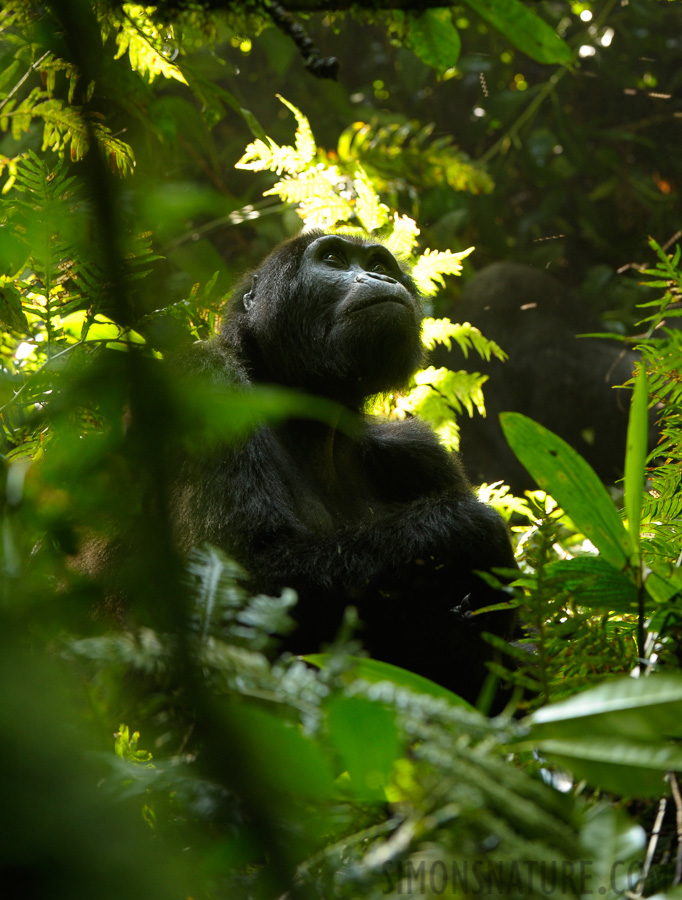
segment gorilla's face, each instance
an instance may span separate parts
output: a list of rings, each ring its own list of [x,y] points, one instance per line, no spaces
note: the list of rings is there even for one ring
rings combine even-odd
[[[335,235],[324,235],[313,242],[305,251],[302,261],[302,272],[314,296],[334,301],[333,317],[337,322],[373,306],[388,304],[396,304],[414,315],[416,301],[403,282],[405,277],[396,260],[388,250],[381,245],[367,242],[356,243]],[[399,309],[386,307],[378,312],[382,315],[400,314]]]
[[[251,289],[244,297],[246,316],[245,327],[257,341],[261,366],[271,379],[296,386],[346,402],[357,403],[370,394],[401,386],[418,366],[422,355],[420,328],[421,311],[416,289],[390,252],[382,244],[335,235],[322,234],[298,238],[276,251],[256,274]],[[299,252],[298,267],[287,276],[282,273],[292,268],[286,250]],[[284,270],[275,268],[278,253]],[[305,240],[303,252],[295,245]]]

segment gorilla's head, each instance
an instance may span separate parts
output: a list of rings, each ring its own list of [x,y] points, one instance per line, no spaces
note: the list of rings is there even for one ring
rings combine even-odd
[[[249,368],[254,379],[301,388],[355,406],[371,394],[401,387],[422,360],[420,333],[421,308],[416,286],[385,246],[371,241],[315,231],[299,236],[279,246],[236,288],[223,329],[223,337],[237,352]]]

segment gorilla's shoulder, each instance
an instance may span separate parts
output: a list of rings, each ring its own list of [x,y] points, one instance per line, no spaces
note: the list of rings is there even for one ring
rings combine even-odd
[[[408,474],[416,496],[421,492],[429,494],[436,490],[469,491],[469,486],[457,454],[450,451],[443,445],[429,425],[417,418],[411,417],[400,420],[385,420],[368,416],[363,442],[365,460],[376,467],[377,475],[385,479],[399,478],[403,482]]]
[[[178,377],[191,381],[203,381],[208,384],[239,388],[247,387],[250,383],[248,372],[225,343],[215,337],[208,340],[198,341],[169,358],[169,364]]]

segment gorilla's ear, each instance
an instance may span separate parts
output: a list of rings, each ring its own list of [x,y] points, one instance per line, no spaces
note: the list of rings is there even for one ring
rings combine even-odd
[[[249,311],[255,301],[255,292],[256,286],[258,279],[258,275],[254,275],[252,281],[251,289],[243,296],[243,305],[245,310]]]

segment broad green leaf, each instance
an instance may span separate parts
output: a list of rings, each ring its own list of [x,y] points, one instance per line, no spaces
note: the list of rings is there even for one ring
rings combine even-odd
[[[538,423],[519,413],[503,412],[499,417],[508,442],[516,455],[541,488],[552,496],[572,519],[579,530],[595,545],[606,560],[619,569],[628,565],[630,554],[629,537],[607,491],[594,471],[576,451],[562,439]]]
[[[572,62],[572,53],[569,47],[548,24],[518,0],[463,0],[469,7],[519,49],[533,59],[541,63],[568,65]]]
[[[663,572],[657,571],[650,571],[646,579],[646,588],[648,593],[657,601],[663,604],[672,599],[675,594],[682,594],[682,569],[674,565],[670,564],[667,571]]]
[[[189,447],[205,448],[207,444],[229,440],[239,440],[251,433],[265,422],[276,423],[292,417],[313,419],[336,425],[347,433],[353,434],[358,421],[354,415],[328,399],[274,386],[264,386],[248,391],[226,389],[224,385],[216,386],[199,379],[186,384],[176,384],[177,409]]]
[[[381,704],[360,696],[350,697],[335,693],[324,705],[327,715],[327,725],[329,738],[341,761],[343,768],[347,771],[353,793],[364,801],[386,802],[385,789],[390,782],[394,763],[402,756],[403,744],[396,725],[394,712]]]
[[[635,825],[622,809],[606,803],[600,803],[585,809],[584,822],[581,831],[581,843],[590,861],[590,895],[608,900],[616,897],[623,898],[627,890],[633,890],[642,868],[635,863],[641,857],[646,841],[646,832],[641,826]]]
[[[648,384],[646,368],[642,365],[636,378],[629,417],[625,463],[625,506],[628,519],[628,526],[633,554],[639,554],[640,542],[640,528],[648,438]]]
[[[444,687],[420,675],[394,665],[377,660],[365,658],[352,658],[353,665],[348,674],[353,679],[361,679],[371,683],[378,683],[384,681],[390,682],[397,687],[404,687],[417,694],[425,694],[433,697],[446,699],[451,704],[472,709],[474,708],[465,700]],[[311,654],[304,657],[305,661],[320,668],[324,667],[332,657],[328,654]]]
[[[661,741],[668,738],[682,738],[682,676],[653,675],[645,678],[617,678],[557,703],[551,704],[536,711],[524,720],[530,727],[530,739],[584,739],[590,741],[594,736],[625,737],[646,743],[649,748],[652,741]]]
[[[268,711],[243,704],[233,704],[225,713],[228,727],[233,733],[244,759],[248,759],[252,771],[258,773],[259,788],[265,796],[284,796],[288,798],[326,798],[337,794],[331,769],[319,745],[304,734],[298,725],[284,721]]]
[[[541,755],[574,774],[578,780],[583,779],[595,787],[621,795],[632,797],[647,797],[658,796],[666,792],[665,775],[668,771],[682,771],[682,748],[670,745],[655,746],[629,741],[623,738],[615,739],[587,735],[582,738],[568,739],[547,739],[536,742],[534,746]]]
[[[441,74],[456,64],[460,54],[461,46],[460,36],[453,24],[451,12],[449,8],[440,7],[427,10],[420,13],[408,13],[409,35],[413,50],[421,61]]]
[[[15,287],[10,283],[0,286],[0,323],[19,332],[29,333],[29,326],[22,308],[22,300],[21,296]]]
[[[556,583],[556,587],[570,592],[578,604],[586,607],[610,610],[621,613],[637,613],[639,594],[638,589],[633,581],[603,558],[586,556],[550,563],[544,571],[549,587]]]

